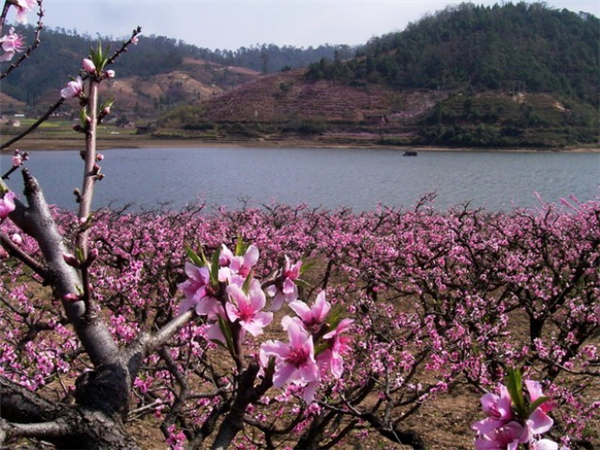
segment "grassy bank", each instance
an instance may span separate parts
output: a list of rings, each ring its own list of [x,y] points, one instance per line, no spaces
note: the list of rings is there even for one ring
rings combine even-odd
[[[319,148],[384,148],[389,149],[427,151],[498,151],[487,148],[469,147],[412,146],[392,146],[379,144],[377,139],[371,139],[363,137],[316,136],[311,137],[265,138],[221,138],[211,139],[174,137],[170,138],[161,137],[157,138],[147,135],[101,133],[96,146],[101,150],[123,148],[171,148],[218,147]],[[55,133],[43,131],[34,133],[19,141],[3,151],[10,152],[17,148],[24,151],[41,150],[79,150],[84,148],[84,136],[74,133]],[[502,151],[530,151],[534,152],[545,151],[562,151],[600,153],[600,145],[558,149],[514,148],[503,148]],[[1,139],[2,143],[6,142],[14,136],[3,134]]]

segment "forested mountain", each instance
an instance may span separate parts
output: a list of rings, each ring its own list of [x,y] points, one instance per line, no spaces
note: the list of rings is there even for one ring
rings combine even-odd
[[[333,79],[350,81],[356,83],[385,83],[398,88],[421,88],[450,90],[467,87],[478,91],[495,90],[534,92],[554,92],[599,106],[600,46],[600,19],[592,15],[548,8],[544,3],[520,3],[489,6],[479,6],[469,3],[453,6],[424,18],[399,33],[392,33],[373,39],[357,53],[359,57],[349,61],[335,60],[323,60],[310,66],[309,75],[311,79]]]
[[[427,16],[403,31],[372,39],[352,59],[335,52],[333,59],[323,59],[303,70],[277,74],[262,78],[193,107],[174,111],[159,122],[165,133],[174,134],[177,128],[190,135],[218,138],[235,134],[263,139],[281,139],[294,134],[326,143],[361,142],[378,144],[510,147],[560,147],[585,144],[597,145],[599,137],[600,41],[600,19],[590,15],[552,9],[541,3],[507,3],[493,6],[458,5]]]
[[[314,48],[279,47],[273,44],[257,46],[243,47],[235,51],[200,48],[180,41],[162,36],[151,36],[147,37],[142,35],[137,46],[124,57],[118,60],[115,67],[120,78],[137,76],[146,78],[161,74],[166,74],[185,69],[185,64],[193,61],[206,63],[208,74],[202,74],[202,81],[226,89],[249,80],[232,75],[226,68],[232,67],[243,67],[262,73],[267,73],[289,68],[303,67],[322,58],[332,58],[336,52],[349,56],[356,50],[346,46],[336,46],[324,45]],[[16,71],[2,81],[2,92],[33,107],[48,92],[56,92],[72,76],[76,75],[82,59],[98,41],[116,50],[120,44],[119,40],[101,36],[79,35],[76,31],[61,29],[48,30],[44,28],[41,39],[42,51],[38,51]],[[25,35],[31,43],[34,30],[32,26],[25,27],[19,26],[16,31]]]

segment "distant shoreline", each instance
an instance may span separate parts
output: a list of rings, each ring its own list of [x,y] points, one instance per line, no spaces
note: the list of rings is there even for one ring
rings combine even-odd
[[[567,152],[576,153],[600,153],[600,147],[552,148],[517,148],[459,147],[423,146],[416,145],[410,146],[393,146],[379,145],[373,142],[353,141],[334,143],[319,140],[318,138],[270,140],[253,139],[243,139],[235,140],[230,138],[219,140],[186,139],[182,138],[168,139],[154,138],[142,136],[100,136],[97,142],[97,150],[140,148],[204,148],[208,147],[217,148],[221,147],[258,148],[346,148],[385,149],[401,151],[443,151],[474,152],[489,151],[541,153]],[[32,136],[24,139],[2,152],[11,152],[15,149],[25,151],[48,150],[81,150],[85,147],[83,138],[47,137]]]

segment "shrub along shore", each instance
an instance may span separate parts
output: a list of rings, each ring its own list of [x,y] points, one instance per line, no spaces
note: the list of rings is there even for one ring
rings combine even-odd
[[[271,140],[242,138],[238,139],[231,138],[212,140],[176,138],[172,139],[160,138],[154,138],[142,135],[110,135],[100,137],[97,142],[97,148],[101,150],[121,148],[182,148],[205,147],[230,147],[309,148],[395,148],[401,151],[411,150],[422,151],[500,151],[523,152],[577,152],[600,153],[600,145],[568,148],[511,148],[491,149],[487,147],[452,147],[430,146],[398,146],[380,145],[373,141],[357,140],[348,139],[342,143],[334,143],[318,137],[292,137],[288,139]],[[11,152],[17,148],[23,151],[44,150],[75,150],[84,148],[84,137],[75,134],[71,137],[34,134],[23,139],[16,145],[4,150]]]

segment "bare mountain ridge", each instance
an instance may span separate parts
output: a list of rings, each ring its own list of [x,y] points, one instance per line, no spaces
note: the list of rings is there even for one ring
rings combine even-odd
[[[182,104],[195,104],[223,93],[234,88],[240,84],[244,84],[257,78],[260,73],[241,67],[225,66],[199,59],[185,58],[179,70],[148,76],[118,77],[107,83],[103,88],[107,93],[117,98],[116,109],[122,111],[135,111],[147,117],[155,117],[162,112],[160,104],[167,109]]]
[[[101,85],[101,94],[116,99],[114,110],[116,114],[124,114],[149,118],[157,118],[167,110],[182,104],[194,104],[218,95],[257,78],[260,74],[253,70],[241,67],[228,66],[200,59],[190,58],[184,58],[183,63],[175,70],[153,75],[119,76],[119,67],[116,67],[117,76]],[[26,108],[25,102],[18,100],[2,91],[2,105],[4,110],[11,113],[24,112]],[[41,112],[58,100],[60,87],[45,93],[39,100],[37,109]],[[75,102],[68,102],[65,106],[67,112],[74,112],[77,106]]]
[[[201,107],[205,119],[213,121],[268,122],[284,122],[295,119],[304,120],[323,120],[329,122],[359,123],[377,120],[398,122],[413,118],[429,110],[446,94],[438,91],[416,90],[398,91],[384,86],[372,85],[357,87],[326,80],[311,82],[305,80],[305,69],[299,69],[263,77],[245,84],[220,96],[208,99]]]

